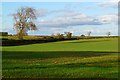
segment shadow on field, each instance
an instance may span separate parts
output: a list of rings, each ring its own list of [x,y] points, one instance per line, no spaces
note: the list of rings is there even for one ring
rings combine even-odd
[[[82,41],[70,42],[68,43],[85,43],[98,42],[109,41],[111,40],[91,40],[87,41]]]
[[[67,57],[88,57],[97,56],[101,56],[110,54],[115,53],[119,53],[117,52],[109,52],[95,51],[54,51],[40,52],[34,52],[20,51],[2,51],[2,58],[5,59],[33,59],[40,58],[38,59],[52,58]]]
[[[2,40],[2,44],[0,44],[0,46],[18,46],[23,45],[34,44],[38,44],[39,42],[39,44],[43,43],[56,42],[60,41],[73,40],[77,40],[77,38],[73,38],[69,39],[65,38],[67,39],[57,39],[52,38],[48,39],[44,39],[32,40]]]

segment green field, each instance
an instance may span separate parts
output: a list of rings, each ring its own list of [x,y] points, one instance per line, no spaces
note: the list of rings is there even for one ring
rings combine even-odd
[[[80,40],[64,41],[47,43],[37,44],[33,44],[17,46],[6,46],[2,47],[3,52],[2,55],[3,61],[2,59],[3,65],[2,63],[3,73],[3,78],[118,78],[118,39],[116,38],[102,38],[100,39],[92,39]]]

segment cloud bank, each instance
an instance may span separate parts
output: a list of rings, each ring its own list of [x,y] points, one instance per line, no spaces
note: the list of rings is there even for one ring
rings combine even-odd
[[[99,16],[90,16],[79,12],[73,11],[67,10],[69,11],[65,10],[55,10],[51,11],[46,11],[46,13],[41,15],[47,16],[47,14],[51,14],[54,13],[58,16],[53,17],[49,19],[43,20],[45,19],[41,19],[41,20],[37,22],[40,27],[54,27],[58,28],[59,27],[63,27],[61,28],[72,26],[76,26],[81,25],[79,26],[86,25],[102,25],[114,23],[117,23],[118,15],[116,14],[101,15]],[[42,10],[43,12],[40,13],[44,13],[44,11],[45,10]],[[62,14],[59,14],[60,13]],[[58,14],[60,15],[57,15]]]

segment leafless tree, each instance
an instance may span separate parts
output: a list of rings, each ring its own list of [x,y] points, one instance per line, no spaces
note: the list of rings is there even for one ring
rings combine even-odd
[[[37,28],[34,22],[35,19],[37,19],[36,14],[35,15],[36,10],[32,8],[28,7],[21,7],[23,8],[19,8],[17,12],[17,14],[16,12],[13,16],[15,21],[14,26],[15,29],[18,37],[20,38],[18,39],[23,39],[23,36],[27,35],[27,31],[32,30],[37,30]]]
[[[70,39],[72,37],[72,33],[70,32],[65,32],[63,33],[67,36],[66,37]]]
[[[63,39],[64,38],[63,34],[57,33],[56,35],[58,39]]]
[[[88,34],[88,36],[90,36],[92,32],[90,31],[86,34]]]
[[[111,34],[111,32],[107,32],[107,33],[108,38]]]

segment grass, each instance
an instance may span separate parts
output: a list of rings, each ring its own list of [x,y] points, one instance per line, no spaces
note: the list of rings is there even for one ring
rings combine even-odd
[[[2,47],[3,51],[2,58],[3,56],[3,78],[118,78],[118,66],[119,68],[118,61],[118,43],[117,38],[104,38],[100,39],[80,40],[68,41],[54,42],[50,43],[36,44],[24,45],[18,46]]]
[[[37,51],[118,51],[118,43],[117,39],[118,41],[117,37],[116,39],[112,38],[114,39],[104,38],[106,39],[99,39],[83,40],[66,41],[56,42],[51,43],[37,44],[26,45],[24,46],[25,45],[21,46],[7,47],[3,47],[3,50],[8,51],[14,51],[12,50],[17,51],[34,51],[32,52]]]

